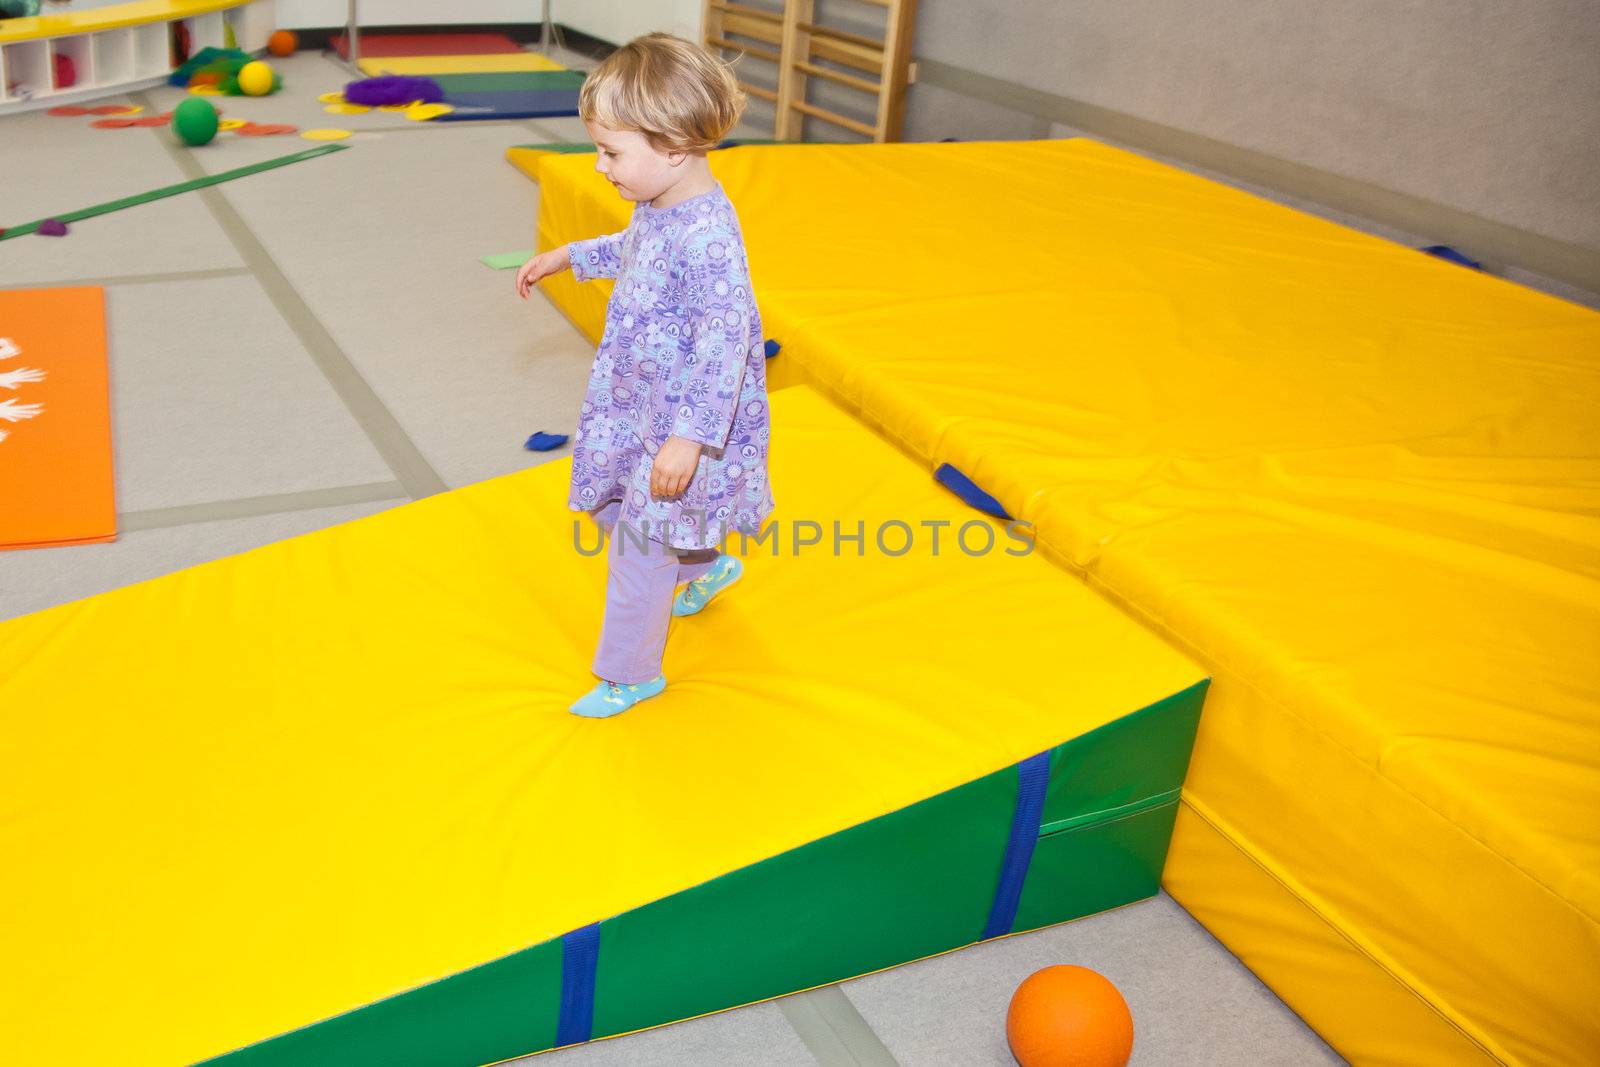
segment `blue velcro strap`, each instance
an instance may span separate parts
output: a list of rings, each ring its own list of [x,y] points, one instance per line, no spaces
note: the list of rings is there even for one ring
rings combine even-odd
[[[529,437],[525,445],[525,449],[537,451],[549,451],[564,445],[569,439],[568,435],[556,434],[541,431],[535,433]]]
[[[983,490],[959,469],[947,463],[939,466],[935,472],[935,479],[971,506],[992,515],[1009,521],[1013,518],[1004,508],[998,500]]]
[[[1421,248],[1420,251],[1440,259],[1479,271],[1483,269],[1482,263],[1471,258],[1453,247],[1445,245],[1436,245]]]
[[[992,908],[981,939],[985,940],[1010,933],[1015,920],[1024,884],[1041,826],[1046,790],[1049,778],[1051,753],[1047,751],[1023,761],[1018,766],[1018,794],[1010,835]]]
[[[557,1047],[586,1042],[592,1038],[594,1000],[600,930],[600,925],[595,923],[572,932],[562,937],[563,959],[561,995],[556,1042]]]

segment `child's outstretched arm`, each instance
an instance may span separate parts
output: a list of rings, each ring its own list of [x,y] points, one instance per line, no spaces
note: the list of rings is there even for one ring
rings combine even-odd
[[[526,299],[533,286],[543,278],[571,268],[578,282],[599,278],[615,278],[621,271],[621,247],[624,233],[617,233],[588,240],[577,241],[535,255],[518,270],[515,282],[518,295]]]
[[[622,244],[626,231],[590,239],[572,242],[568,247],[570,251],[570,264],[578,281],[585,281],[600,278],[615,278],[620,273]]]
[[[521,299],[526,299],[533,286],[543,278],[567,269],[570,264],[569,251],[570,246],[565,245],[535,255],[518,270],[515,281],[516,291]]]

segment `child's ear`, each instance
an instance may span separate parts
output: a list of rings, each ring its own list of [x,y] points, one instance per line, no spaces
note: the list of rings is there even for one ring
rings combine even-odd
[[[672,151],[667,154],[669,165],[673,167],[679,166],[684,160],[688,158],[688,153],[683,151]]]

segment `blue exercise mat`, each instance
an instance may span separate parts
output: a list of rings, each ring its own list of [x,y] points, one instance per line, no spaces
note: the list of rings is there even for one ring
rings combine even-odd
[[[431,121],[470,121],[474,120],[578,116],[578,88],[560,89],[449,93],[444,101],[456,109],[452,112],[439,116]]]

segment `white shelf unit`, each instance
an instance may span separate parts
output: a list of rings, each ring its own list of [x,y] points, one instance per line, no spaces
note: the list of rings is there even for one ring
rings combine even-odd
[[[225,43],[223,12],[215,12],[183,20],[190,36],[191,56],[206,48],[223,48]]]
[[[133,81],[135,77],[135,30],[130,28],[100,32],[92,36],[93,65],[97,84],[120,84]]]
[[[278,27],[275,0],[258,0],[258,2],[227,10],[224,14],[227,22],[233,29],[238,49],[253,53],[266,49],[269,38]]]
[[[134,45],[134,80],[142,80],[157,77],[164,77],[172,71],[170,33],[169,24],[162,22],[133,27]]]
[[[277,28],[275,0],[248,0],[238,6],[201,14],[104,29],[83,29],[57,37],[26,40],[0,45],[0,113],[92,100],[158,84],[175,69],[173,41],[174,24],[181,22],[189,33],[191,55],[207,47],[225,47],[227,27],[232,28],[237,48],[254,54],[263,51],[272,32]],[[58,87],[55,76],[55,56],[70,56],[76,79],[70,87]]]
[[[52,91],[53,81],[50,40],[31,40],[4,45],[6,101],[26,101],[33,97],[49,95]]]

